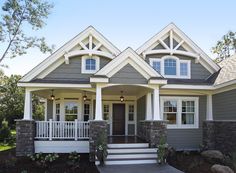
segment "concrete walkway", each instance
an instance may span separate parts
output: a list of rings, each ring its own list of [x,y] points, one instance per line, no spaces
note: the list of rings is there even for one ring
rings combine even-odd
[[[182,173],[184,172],[180,171],[169,165],[163,165],[159,166],[155,164],[141,164],[137,165],[108,165],[103,167],[97,166],[100,173]]]

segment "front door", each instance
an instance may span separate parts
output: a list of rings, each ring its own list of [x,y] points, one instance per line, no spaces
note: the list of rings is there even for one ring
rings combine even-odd
[[[113,104],[113,121],[112,123],[113,135],[125,135],[125,104]]]

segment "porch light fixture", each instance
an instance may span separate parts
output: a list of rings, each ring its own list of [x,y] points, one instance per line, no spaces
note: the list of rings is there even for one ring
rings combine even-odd
[[[52,92],[51,96],[51,100],[54,100],[55,98],[54,94],[53,96],[53,91],[55,90],[51,90]]]
[[[86,101],[87,100],[86,91],[83,97],[83,100]]]
[[[123,91],[121,91],[120,101],[123,102],[124,100]]]

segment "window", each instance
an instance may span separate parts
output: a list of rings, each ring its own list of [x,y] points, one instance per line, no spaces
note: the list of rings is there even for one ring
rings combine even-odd
[[[195,112],[194,108],[195,110],[195,105],[194,101],[182,101],[182,115],[181,113],[182,118],[181,118],[182,120],[182,124],[194,124],[194,116]]]
[[[164,119],[169,121],[167,122],[170,124],[176,124],[177,122],[177,101],[165,101],[164,104]]]
[[[134,105],[129,105],[128,110],[128,120],[130,121],[134,121]]]
[[[168,124],[167,127],[170,128],[198,128],[199,124],[198,119],[199,121],[198,109],[199,101],[198,97],[173,97],[169,96],[171,97],[161,97],[161,109],[162,115],[164,120],[168,120]]]
[[[167,75],[176,75],[176,60],[174,59],[165,59],[164,62],[164,74]]]
[[[66,102],[65,105],[65,120],[68,121],[75,121],[73,120],[77,119],[78,109],[77,102]]]
[[[91,74],[92,73],[96,73],[99,69],[100,64],[99,57],[95,56],[82,56],[81,71],[83,73]]]
[[[84,104],[84,121],[88,121],[89,120],[90,110],[90,105],[88,104]]]
[[[55,110],[56,114],[56,121],[60,121],[60,103],[56,103],[56,112]]]
[[[85,69],[88,70],[96,70],[96,60],[91,58],[90,59],[86,59],[86,65]]]
[[[109,105],[107,104],[103,106],[103,119],[105,120],[109,120]]]
[[[191,60],[184,60],[177,58],[179,57],[171,56],[165,56],[161,58],[149,58],[150,64],[155,70],[165,77],[170,78],[183,78],[190,79],[191,77]]]

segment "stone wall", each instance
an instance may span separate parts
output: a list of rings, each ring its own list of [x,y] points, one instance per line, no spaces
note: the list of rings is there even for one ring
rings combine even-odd
[[[16,120],[16,156],[26,156],[29,154],[33,154],[35,151],[34,145],[35,129],[35,121],[33,120]]]
[[[203,124],[203,145],[208,149],[214,149],[219,150],[225,153],[232,153],[230,152],[236,151],[236,122],[235,120],[229,121],[219,120],[215,120],[213,121],[204,121]]]
[[[138,136],[148,142],[149,142],[150,147],[157,147],[157,146],[159,143],[161,138],[163,138],[165,142],[166,141],[167,135],[167,121],[140,121],[140,129],[138,131]]]
[[[90,126],[89,139],[89,143],[90,151],[89,155],[90,159],[90,162],[94,162],[95,161],[95,157],[96,143],[100,134],[105,134],[105,139],[104,139],[105,141],[103,142],[107,143],[107,136],[108,130],[107,125],[108,127],[107,121],[100,121],[92,120],[94,121],[90,121],[89,126]]]

